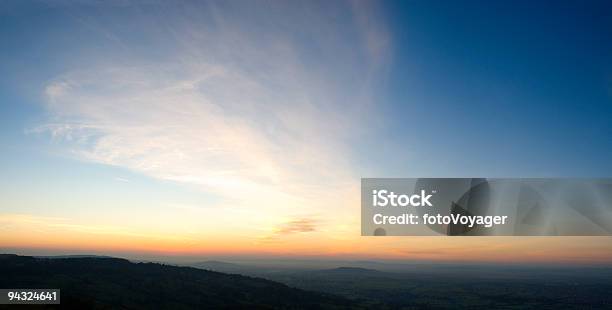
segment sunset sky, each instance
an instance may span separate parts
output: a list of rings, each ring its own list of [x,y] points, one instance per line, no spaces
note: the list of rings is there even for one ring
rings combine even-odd
[[[612,17],[607,2],[465,1],[352,1],[256,1],[75,1],[1,1],[0,12],[0,252],[39,254],[93,253],[134,257],[171,256],[276,257],[458,261],[608,263],[612,260],[612,237],[360,237],[360,177],[612,177]]]

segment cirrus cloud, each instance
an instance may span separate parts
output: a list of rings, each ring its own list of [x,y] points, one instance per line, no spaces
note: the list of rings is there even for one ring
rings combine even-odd
[[[176,46],[162,59],[138,59],[131,54],[126,60],[129,66],[106,62],[107,55],[89,55],[93,63],[89,68],[69,70],[46,86],[48,121],[37,129],[67,142],[68,148],[81,159],[125,168],[154,178],[190,184],[235,201],[239,193],[261,209],[275,205],[273,209],[305,207],[316,208],[314,198],[326,195],[330,188],[343,189],[356,185],[355,173],[350,164],[351,152],[348,142],[360,133],[359,124],[371,109],[374,79],[388,56],[389,39],[377,16],[369,16],[368,6],[360,2],[337,5],[322,3],[293,5],[264,1],[265,5],[245,4],[241,5],[206,3],[194,8],[168,11],[163,20],[147,16],[145,33],[168,39]],[[142,48],[108,27],[98,25],[124,47],[137,51]]]

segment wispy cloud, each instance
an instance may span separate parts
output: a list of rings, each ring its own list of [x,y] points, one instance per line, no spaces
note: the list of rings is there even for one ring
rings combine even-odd
[[[264,3],[239,5],[206,3],[188,10],[169,10],[163,22],[147,15],[145,35],[157,35],[177,44],[170,54],[162,59],[126,58],[127,66],[106,63],[104,55],[94,57],[90,68],[69,71],[47,85],[45,91],[50,120],[36,129],[67,141],[70,150],[84,160],[127,168],[151,177],[194,185],[234,201],[242,197],[243,202],[262,209],[272,206],[277,209],[317,206],[312,200],[325,195],[330,190],[350,187],[357,183],[355,172],[350,165],[351,153],[348,142],[360,134],[359,124],[373,103],[370,94],[373,71],[386,59],[389,39],[376,16],[369,16],[364,3],[332,5],[325,3],[290,5],[280,2]],[[314,229],[311,222],[297,222],[281,230]],[[131,40],[111,31],[111,26],[103,31],[124,43]],[[135,44],[131,50],[147,52]]]
[[[296,234],[305,233],[309,233],[318,232],[320,227],[319,227],[322,223],[314,218],[310,217],[296,217],[290,220],[286,220],[278,224],[268,233],[263,235],[258,238],[257,243],[275,243],[279,241],[282,237]]]
[[[299,218],[301,219],[296,219],[285,223],[276,229],[276,234],[289,234],[296,233],[311,232],[316,230],[316,225],[314,220],[309,218]]]

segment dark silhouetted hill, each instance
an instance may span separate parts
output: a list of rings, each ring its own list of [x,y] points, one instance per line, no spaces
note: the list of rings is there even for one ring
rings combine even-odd
[[[11,255],[0,255],[0,288],[61,288],[61,308],[88,309],[255,309],[335,309],[360,308],[357,303],[341,297],[291,288],[283,284],[263,279],[227,274],[187,267],[180,267],[151,263],[133,263],[127,260],[115,258],[95,257],[46,258]]]

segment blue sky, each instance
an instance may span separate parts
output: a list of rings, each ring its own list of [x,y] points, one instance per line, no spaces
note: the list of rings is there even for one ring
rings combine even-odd
[[[384,2],[384,18],[393,41],[387,75],[377,86],[377,109],[384,117],[382,144],[392,150],[383,150],[378,161],[369,165],[375,175],[378,168],[390,172],[399,170],[401,175],[438,175],[587,176],[607,176],[612,169],[609,159],[612,151],[609,118],[611,114],[612,72],[612,31],[609,6],[604,2],[571,3],[516,3],[450,2],[440,1],[428,2],[411,1],[402,3]],[[130,10],[101,6],[55,6],[41,2],[28,4],[5,3],[2,24],[3,49],[1,66],[6,73],[2,78],[2,138],[5,145],[41,144],[36,138],[23,133],[46,113],[39,103],[44,83],[63,73],[68,68],[86,65],[88,53],[104,54],[110,61],[122,54],[104,32],[119,31],[130,39],[127,49],[149,53],[149,59],[163,58],[164,50],[172,48],[160,41],[133,33],[111,22],[128,15]],[[364,142],[365,161],[373,156]],[[96,31],[95,27],[106,27],[111,29]],[[394,167],[384,167],[390,160]],[[85,26],[88,19],[92,21],[90,27]]]
[[[391,4],[389,14],[394,36],[394,56],[385,97],[384,113],[392,115],[387,144],[398,145],[413,141],[418,147],[415,154],[418,167],[400,157],[397,164],[406,165],[398,174],[484,176],[608,176],[612,170],[610,160],[612,142],[610,132],[612,70],[612,31],[609,5],[590,1],[585,3],[503,2],[455,2],[441,1],[427,2],[410,1]],[[388,162],[390,155],[384,154],[380,162]]]
[[[136,237],[169,235],[208,248],[216,246],[200,242],[216,228],[236,232],[227,239],[255,236],[243,246],[250,249],[265,244],[271,251],[296,240],[305,244],[299,251],[322,251],[311,240],[322,240],[331,247],[339,240],[327,240],[325,234],[353,240],[358,229],[357,185],[360,177],[546,177],[609,177],[612,170],[612,9],[606,1],[570,2],[391,1],[373,2],[182,2],[176,3],[114,2],[8,1],[0,4],[0,125],[1,213],[4,222],[26,230],[31,223],[48,223],[40,230]],[[242,226],[228,222],[233,215],[249,217],[249,222]],[[353,197],[333,209],[334,195]]]

